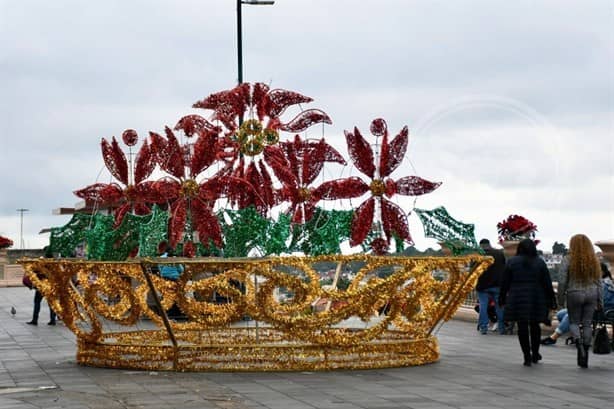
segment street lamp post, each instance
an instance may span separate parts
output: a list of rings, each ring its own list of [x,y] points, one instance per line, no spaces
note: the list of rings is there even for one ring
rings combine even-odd
[[[242,4],[253,5],[273,5],[276,1],[264,0],[237,0],[237,41],[238,63],[238,84],[241,84],[243,81],[243,75],[242,52]]]
[[[20,248],[22,251],[24,247],[23,234],[23,213],[29,211],[29,209],[24,208],[20,208],[16,210],[19,212],[20,212]]]

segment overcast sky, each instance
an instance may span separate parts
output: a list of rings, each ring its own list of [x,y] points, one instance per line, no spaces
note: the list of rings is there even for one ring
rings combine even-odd
[[[334,125],[309,129],[307,137],[325,137],[346,155],[343,131],[357,126],[367,137],[370,121],[382,116],[394,134],[407,124],[411,134],[406,162],[392,177],[415,175],[444,184],[435,192],[418,198],[414,206],[428,209],[444,205],[453,217],[476,225],[476,237],[496,240],[496,223],[514,212],[528,218],[538,226],[542,250],[550,250],[554,241],[567,243],[572,234],[583,232],[595,241],[614,238],[614,1],[371,1],[277,0],[274,6],[243,6],[244,80],[294,90],[315,99],[303,108],[319,108],[330,114]],[[52,1],[0,0],[0,233],[13,239],[19,249],[20,220],[17,208],[27,208],[23,229],[25,247],[34,248],[47,245],[49,235],[38,235],[41,228],[64,225],[69,217],[50,215],[54,207],[73,206],[78,200],[71,191],[99,181],[110,182],[100,154],[100,138],[119,137],[125,128],[135,128],[141,137],[175,123],[183,115],[197,112],[190,105],[213,92],[233,87],[237,81],[236,13],[235,0]],[[410,228],[418,247],[434,246],[434,241],[424,238],[417,216],[411,215]],[[347,176],[351,169],[331,168],[326,177]],[[396,201],[408,212],[413,206],[413,199]]]

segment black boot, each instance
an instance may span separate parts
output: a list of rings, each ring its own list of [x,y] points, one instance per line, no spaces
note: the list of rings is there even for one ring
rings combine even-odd
[[[524,354],[524,360],[523,365],[526,366],[531,366],[532,359],[531,354]]]
[[[580,339],[575,339],[575,343],[577,350],[577,364],[579,367],[583,367],[584,362],[586,355],[586,351],[585,351],[581,342]]]
[[[581,367],[584,368],[588,368],[588,364],[589,352],[591,346],[589,345],[583,345],[584,352],[584,356],[583,361]]]

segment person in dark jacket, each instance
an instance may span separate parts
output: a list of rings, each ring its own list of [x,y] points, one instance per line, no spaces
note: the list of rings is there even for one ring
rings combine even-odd
[[[499,297],[501,277],[505,268],[505,257],[502,251],[493,248],[488,239],[482,239],[479,243],[485,254],[494,258],[494,263],[489,266],[481,275],[478,279],[476,287],[476,291],[478,296],[479,306],[478,328],[481,334],[487,334],[489,320],[488,313],[489,299],[495,300],[495,309],[497,320],[497,328],[500,334],[504,334],[505,328],[503,318],[503,309],[498,305],[497,301]]]
[[[538,256],[535,243],[530,239],[524,239],[519,243],[516,255],[507,260],[506,266],[503,275],[499,304],[504,307],[504,321],[516,321],[518,329],[518,337],[524,358],[524,365],[529,367],[533,363],[537,363],[542,358],[539,352],[540,344],[540,323],[549,321],[549,309],[556,309],[556,301],[549,272],[545,262]]]

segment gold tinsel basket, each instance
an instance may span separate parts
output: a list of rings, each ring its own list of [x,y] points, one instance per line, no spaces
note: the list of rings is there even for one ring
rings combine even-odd
[[[76,260],[24,259],[20,261],[28,275],[66,325],[77,337],[77,361],[82,364],[101,367],[182,371],[259,371],[359,369],[409,366],[430,363],[439,360],[439,346],[433,331],[443,322],[451,318],[474,285],[477,278],[492,262],[492,258],[473,255],[458,257],[396,257],[350,255],[346,256],[280,257],[257,259],[150,259],[122,262],[96,262]],[[185,270],[176,282],[162,278],[156,271],[162,264],[181,264]],[[346,276],[351,278],[348,288],[341,290],[336,287],[340,273],[351,270]],[[328,269],[334,285],[321,286],[319,270]],[[181,312],[179,318],[171,319],[166,312],[172,310]]]

